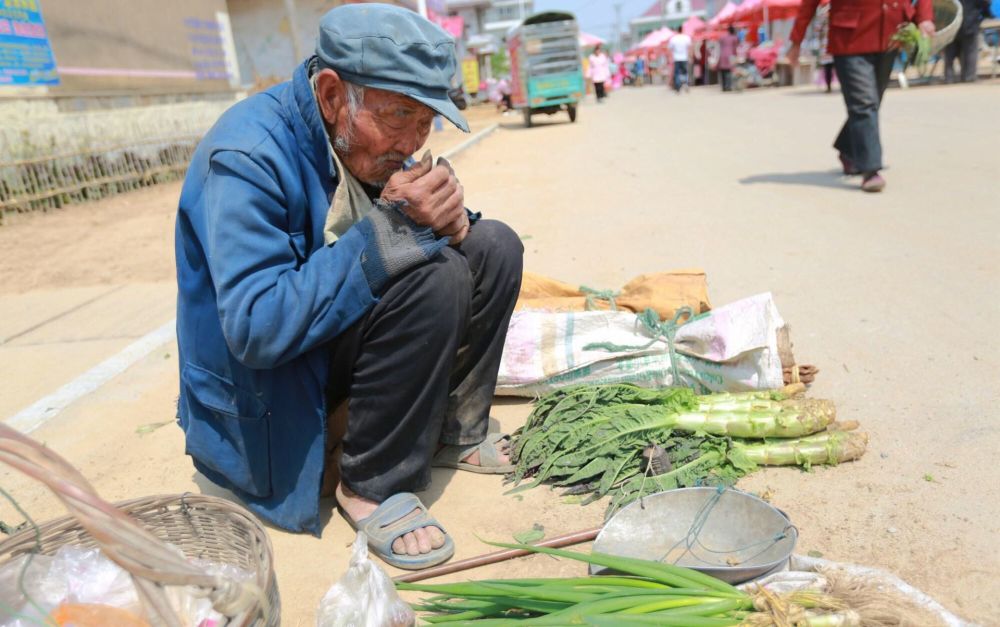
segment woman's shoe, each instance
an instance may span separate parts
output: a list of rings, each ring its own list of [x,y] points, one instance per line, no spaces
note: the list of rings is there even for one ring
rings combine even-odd
[[[851,176],[861,174],[861,173],[847,157],[843,153],[839,153],[838,157],[842,165],[843,173],[846,176]]]
[[[880,174],[878,171],[865,173],[861,186],[862,191],[873,193],[882,191],[886,185],[886,181]]]

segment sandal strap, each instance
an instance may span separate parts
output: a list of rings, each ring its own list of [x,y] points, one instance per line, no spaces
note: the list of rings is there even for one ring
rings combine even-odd
[[[406,534],[421,528],[430,526],[437,527],[444,534],[448,534],[438,521],[430,515],[427,509],[415,494],[403,492],[394,495],[380,504],[372,514],[355,522],[357,528],[365,532],[369,538],[380,543],[386,535],[391,535],[389,545],[398,538]],[[406,518],[415,510],[419,510],[419,514]]]
[[[500,454],[496,445],[505,439],[509,440],[509,436],[502,433],[493,433],[488,435],[486,439],[478,445],[477,449],[480,456],[480,465],[487,468],[500,466],[507,464],[501,461],[499,456]]]

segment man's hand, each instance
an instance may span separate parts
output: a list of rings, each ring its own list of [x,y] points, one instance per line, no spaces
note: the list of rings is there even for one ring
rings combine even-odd
[[[801,43],[795,43],[793,42],[787,52],[787,56],[790,64],[793,69],[798,67],[800,61],[801,47]]]
[[[919,29],[923,35],[929,38],[933,36],[936,32],[936,28],[933,22],[929,20],[925,20],[918,25]]]
[[[381,198],[388,201],[405,201],[403,212],[419,225],[428,226],[438,235],[445,235],[447,230],[460,222],[465,214],[463,189],[448,165],[440,164],[432,166],[429,151],[421,161],[408,170],[393,174],[382,193]]]
[[[456,246],[462,242],[468,234],[470,227],[470,222],[467,213],[463,212],[458,220],[444,228],[438,235],[450,237],[449,245]]]
[[[453,223],[445,227],[442,231],[437,234],[440,236],[448,236],[451,238],[449,244],[452,246],[457,246],[463,241],[468,233],[470,227],[470,223],[467,212],[463,211],[461,216]],[[437,161],[437,165],[446,167],[453,176],[456,173],[448,160],[443,157],[439,157]]]

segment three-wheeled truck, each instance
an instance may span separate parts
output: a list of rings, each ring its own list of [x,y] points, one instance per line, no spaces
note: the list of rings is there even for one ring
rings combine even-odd
[[[530,16],[508,34],[508,47],[510,55],[512,94],[512,103],[515,108],[522,110],[526,127],[532,127],[532,115],[539,113],[551,114],[566,110],[572,123],[576,121],[577,107],[585,92],[585,87],[579,42],[579,29],[574,15],[563,12],[545,12]]]

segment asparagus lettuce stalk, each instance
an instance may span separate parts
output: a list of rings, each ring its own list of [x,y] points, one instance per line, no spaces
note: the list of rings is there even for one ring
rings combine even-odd
[[[580,386],[557,391],[540,398],[524,427],[516,432],[511,451],[516,470],[509,478],[516,486],[511,492],[522,491],[546,482],[569,487],[568,494],[589,495],[583,502],[590,502],[614,492],[613,509],[650,492],[685,486],[731,484],[760,465],[794,465],[835,464],[861,456],[868,439],[856,434],[835,435],[823,430],[835,425],[836,411],[831,401],[790,397],[780,392],[760,391],[699,396],[689,389],[650,390],[622,385]],[[665,449],[668,460],[660,462],[655,481],[648,481],[654,473],[641,457],[641,450],[652,442]]]

